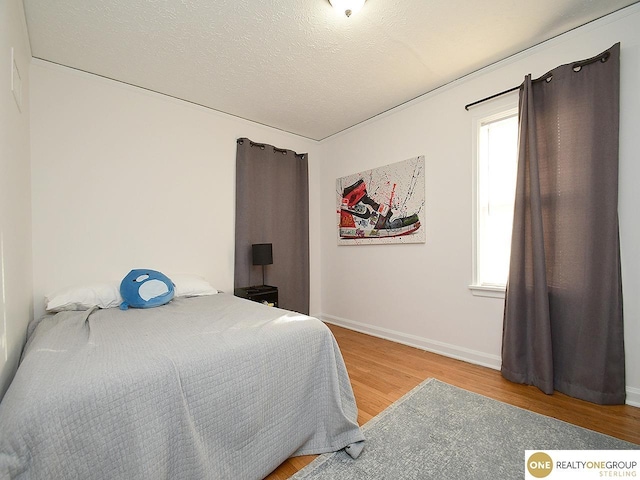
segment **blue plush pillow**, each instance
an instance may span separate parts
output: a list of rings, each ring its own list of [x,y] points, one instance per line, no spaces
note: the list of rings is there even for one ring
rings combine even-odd
[[[139,308],[147,308],[159,306],[168,303],[174,296],[174,284],[167,276],[158,271],[146,269],[134,269],[125,276],[120,285],[120,291],[123,301],[119,307],[123,311],[130,307]]]

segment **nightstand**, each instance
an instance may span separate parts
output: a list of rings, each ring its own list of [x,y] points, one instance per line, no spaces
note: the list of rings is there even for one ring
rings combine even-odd
[[[236,288],[234,291],[234,295],[239,297],[244,298],[270,306],[278,307],[278,287],[266,285],[262,285],[258,286]]]

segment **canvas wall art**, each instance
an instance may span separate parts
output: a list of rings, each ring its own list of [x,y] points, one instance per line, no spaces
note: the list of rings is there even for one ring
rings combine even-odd
[[[351,245],[397,243],[424,243],[426,239],[424,219],[425,205],[425,160],[423,155],[406,160],[336,179],[336,191],[338,218],[338,245]]]

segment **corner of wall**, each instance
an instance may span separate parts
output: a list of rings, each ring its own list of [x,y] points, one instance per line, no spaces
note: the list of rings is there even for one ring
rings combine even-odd
[[[24,341],[27,324],[33,315],[32,304],[32,272],[30,126],[29,75],[31,52],[25,18],[23,3],[18,0],[11,0],[0,5],[0,67],[12,70],[12,75],[3,75],[0,81],[0,128],[5,134],[0,142],[0,167],[4,173],[0,181],[0,399],[4,394],[15,373]]]

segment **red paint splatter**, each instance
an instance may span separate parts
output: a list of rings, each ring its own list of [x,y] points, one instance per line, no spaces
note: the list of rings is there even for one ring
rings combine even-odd
[[[392,190],[390,197],[389,204],[389,209],[393,208],[392,207],[392,201],[394,196],[396,185],[394,182]]]

